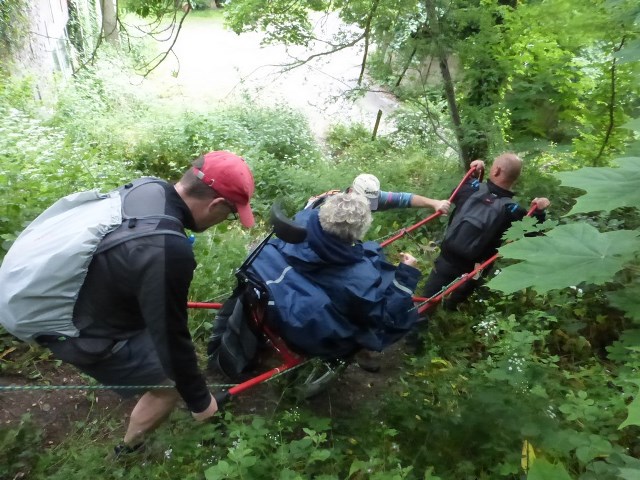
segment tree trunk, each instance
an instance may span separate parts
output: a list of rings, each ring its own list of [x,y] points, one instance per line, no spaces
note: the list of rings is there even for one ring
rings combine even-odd
[[[85,51],[85,42],[80,22],[76,0],[68,0],[68,13],[69,19],[67,25],[67,29],[69,40],[72,45],[81,56]]]
[[[395,87],[399,87],[406,73],[411,65],[411,63],[417,51],[417,47],[414,47],[410,55],[408,60],[406,62],[404,67],[395,84]]]
[[[112,45],[119,46],[119,33],[118,28],[117,5],[116,0],[100,0],[100,5],[102,16],[102,28],[101,33],[103,38]]]
[[[374,0],[372,6],[371,10],[367,18],[365,26],[365,30],[364,34],[365,44],[363,58],[362,62],[361,69],[357,83],[358,86],[361,86],[364,76],[366,65],[369,47],[371,28],[371,23],[372,19],[376,12],[377,8],[379,4],[379,0]]]
[[[448,64],[447,54],[442,44],[439,18],[437,15],[434,0],[425,0],[428,18],[426,23],[434,43],[436,55],[438,59],[446,97],[457,143],[460,162],[464,169],[468,168],[471,161],[469,149],[464,140],[463,130],[458,107],[455,96],[455,91]]]

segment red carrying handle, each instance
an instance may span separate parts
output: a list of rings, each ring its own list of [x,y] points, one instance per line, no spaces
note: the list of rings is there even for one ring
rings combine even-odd
[[[270,344],[282,360],[282,364],[263,373],[255,377],[251,378],[228,389],[214,394],[219,409],[234,396],[258,384],[262,383],[278,374],[285,372],[303,363],[306,359],[290,350],[286,343],[267,326],[263,321],[263,317],[264,311],[254,309],[252,311],[252,319],[255,325],[260,327]]]
[[[383,248],[400,238],[422,226],[432,220],[442,215],[443,212],[437,211],[424,219],[409,227],[401,230],[396,234],[383,242],[379,245]],[[475,168],[470,168],[456,188],[448,199],[451,203],[455,197],[460,189],[467,181],[472,175],[476,170]],[[482,179],[482,172],[480,177]]]
[[[218,309],[222,308],[222,303],[197,302],[187,302],[187,308],[200,309]]]

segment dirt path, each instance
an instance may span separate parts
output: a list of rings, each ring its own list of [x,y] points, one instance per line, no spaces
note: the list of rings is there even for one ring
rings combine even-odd
[[[321,138],[330,123],[338,121],[357,121],[373,128],[379,108],[384,112],[380,132],[389,127],[388,116],[398,105],[391,95],[381,93],[370,93],[354,101],[344,99],[343,94],[356,86],[362,59],[361,47],[356,46],[315,60],[304,66],[283,73],[281,65],[290,63],[293,55],[303,59],[322,51],[320,45],[313,50],[294,48],[288,50],[282,46],[261,46],[261,34],[249,33],[238,35],[226,29],[216,20],[188,16],[175,46],[176,57],[169,57],[144,85],[156,92],[167,102],[193,109],[207,109],[239,99],[245,93],[267,105],[284,103],[305,113],[315,133]],[[339,29],[340,23],[336,16],[317,18],[315,28],[318,35],[326,35]]]
[[[56,445],[75,430],[77,422],[84,424],[113,420],[119,423],[119,433],[114,440],[124,433],[130,412],[135,404],[135,399],[122,400],[118,395],[108,390],[87,390],[77,389],[69,390],[44,388],[40,390],[4,391],[0,393],[0,425],[7,427],[16,427],[24,414],[29,414],[35,423],[43,429],[44,445]],[[369,373],[352,364],[341,374],[331,386],[316,396],[303,402],[318,415],[330,417],[339,416],[349,416],[354,409],[360,409],[368,402],[373,402],[396,384],[403,367],[402,346],[398,344],[385,351],[380,358],[382,367],[379,373]],[[239,414],[261,414],[270,415],[280,404],[283,388],[295,388],[295,372],[285,373],[278,382],[270,382],[253,387],[233,399],[233,411]],[[73,367],[63,364],[59,366],[52,359],[38,363],[39,377],[30,381],[23,375],[0,375],[0,386],[15,385],[30,385],[40,387],[48,385],[87,385],[87,379],[79,374]],[[228,381],[219,375],[207,373],[208,381],[213,384],[223,384]]]
[[[93,391],[78,389],[65,390],[61,389],[47,389],[47,385],[69,386],[74,385],[87,385],[87,379],[82,377],[74,368],[66,365],[58,366],[52,360],[39,363],[39,376],[31,381],[21,374],[9,375],[0,375],[0,386],[34,386],[42,389],[34,390],[2,391],[0,395],[0,425],[7,427],[16,427],[26,413],[34,422],[42,428],[45,445],[56,444],[72,431],[76,422],[89,422],[98,420],[109,416],[126,420],[134,404],[132,401],[122,401],[118,395],[108,390]]]

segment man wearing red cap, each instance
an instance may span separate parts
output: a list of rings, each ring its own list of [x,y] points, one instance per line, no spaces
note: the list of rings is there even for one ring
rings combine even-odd
[[[176,186],[176,190],[195,215],[193,208],[198,212],[201,207],[205,207],[205,216],[208,220],[202,219],[204,227],[194,231],[201,231],[225,219],[210,223],[209,214],[214,211],[216,206],[222,205],[228,207],[230,213],[237,213],[242,224],[246,227],[253,227],[254,219],[249,203],[254,190],[254,181],[250,170],[244,160],[229,152],[223,151],[215,151],[202,156],[202,162],[196,161],[191,171],[186,173]],[[207,205],[199,205],[199,202],[191,198],[195,192],[197,200],[212,201]],[[191,174],[195,174],[199,182],[193,179]],[[201,183],[206,185],[209,189],[202,189]],[[217,196],[211,197],[212,190]]]
[[[79,332],[78,338],[61,337],[50,332],[35,338],[39,343],[51,349],[55,357],[72,364],[104,385],[144,386],[149,385],[168,385],[176,388],[116,390],[124,396],[143,393],[131,414],[123,444],[115,448],[117,454],[138,449],[145,434],[154,429],[167,418],[181,396],[196,420],[202,421],[215,414],[217,406],[198,367],[196,354],[188,327],[187,297],[196,264],[191,244],[184,230],[200,232],[233,216],[247,227],[253,226],[254,220],[249,203],[254,191],[254,180],[248,164],[241,158],[227,151],[214,151],[199,157],[175,185],[156,179],[138,180],[121,188],[123,201],[124,221],[120,227],[106,235],[93,256],[73,310],[73,321]]]

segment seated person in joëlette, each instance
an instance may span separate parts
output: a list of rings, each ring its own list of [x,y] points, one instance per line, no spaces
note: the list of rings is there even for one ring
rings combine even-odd
[[[249,287],[234,293],[218,314],[208,348],[210,368],[219,370],[231,377],[237,377],[252,367],[259,347],[259,341],[254,329],[247,321],[247,296],[260,297],[266,306],[264,321],[292,350],[303,355],[328,359],[349,357],[361,349],[380,351],[401,338],[417,322],[417,312],[411,299],[420,277],[415,258],[403,252],[401,262],[396,266],[387,262],[379,244],[361,241],[372,222],[368,199],[357,193],[340,193],[329,197],[320,208],[301,210],[293,219],[306,228],[307,236],[303,243],[291,244],[276,238],[269,241],[250,266],[247,273],[261,288]]]

